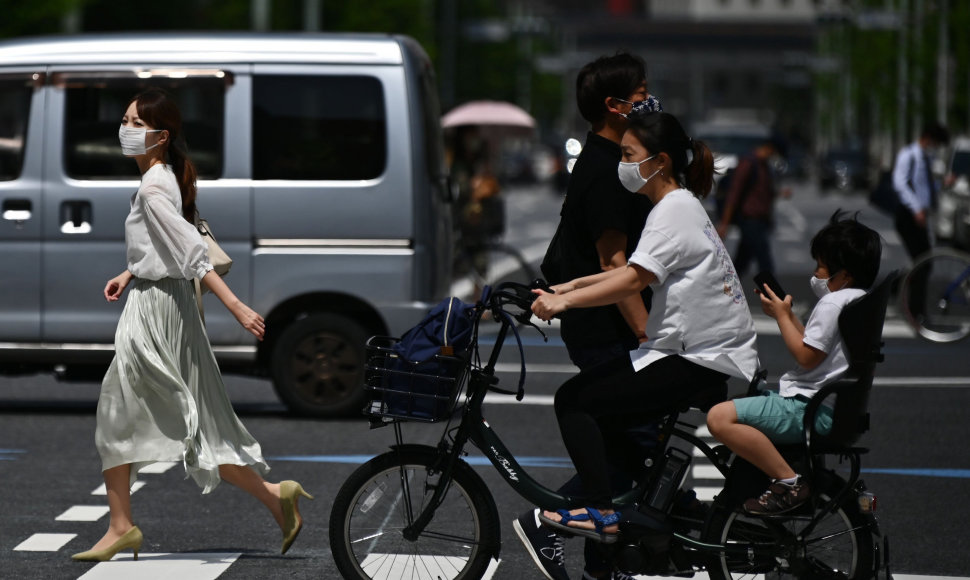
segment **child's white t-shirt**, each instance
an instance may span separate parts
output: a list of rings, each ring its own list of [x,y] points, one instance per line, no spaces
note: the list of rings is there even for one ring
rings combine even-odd
[[[634,369],[638,371],[665,356],[679,355],[697,364],[749,381],[759,367],[753,320],[734,266],[716,230],[699,200],[687,189],[679,189],[666,194],[649,214],[637,248],[628,260],[654,274],[652,303],[645,331],[648,339],[630,354]]]
[[[779,385],[779,394],[784,397],[792,397],[799,394],[810,397],[823,386],[840,378],[848,371],[848,363],[838,325],[838,319],[844,307],[851,302],[865,295],[864,289],[848,288],[829,293],[822,297],[813,310],[805,326],[803,343],[827,354],[821,363],[811,370],[806,370],[798,366],[781,377]]]

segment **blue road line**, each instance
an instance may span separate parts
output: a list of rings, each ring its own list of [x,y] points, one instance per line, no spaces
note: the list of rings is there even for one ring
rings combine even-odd
[[[941,478],[970,478],[970,469],[921,468],[862,468],[862,473],[882,474],[912,476],[934,477]]]
[[[863,468],[861,473],[945,478],[970,478],[970,469],[920,468]],[[320,463],[361,464],[373,458],[373,455],[297,455],[293,456],[278,456],[267,458],[271,460]],[[574,469],[572,462],[568,457],[526,456],[514,458],[523,467],[548,468]],[[485,456],[469,456],[462,459],[473,466],[486,466],[491,464]],[[0,450],[0,459],[2,459],[3,450]]]
[[[11,461],[17,459],[17,455],[26,453],[26,450],[18,449],[0,449],[0,461]]]

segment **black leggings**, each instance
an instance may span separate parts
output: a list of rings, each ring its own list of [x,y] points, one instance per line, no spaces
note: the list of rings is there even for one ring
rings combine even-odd
[[[612,508],[610,475],[607,453],[616,460],[625,450],[606,449],[605,440],[615,441],[614,437],[605,437],[604,433],[657,419],[676,409],[700,392],[724,383],[728,375],[698,365],[679,356],[668,356],[651,364],[638,372],[634,371],[629,356],[592,367],[575,376],[562,385],[555,395],[555,409],[564,443],[582,481],[591,507],[599,509]]]

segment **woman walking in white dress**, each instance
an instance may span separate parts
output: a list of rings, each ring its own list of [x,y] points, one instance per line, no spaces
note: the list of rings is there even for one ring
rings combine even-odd
[[[96,444],[101,457],[110,513],[109,531],[88,551],[72,556],[77,561],[108,561],[120,550],[133,549],[136,560],[143,536],[131,517],[130,487],[140,469],[153,462],[181,461],[186,471],[207,494],[223,479],[259,499],[270,511],[283,532],[282,554],[287,551],[303,525],[296,502],[300,496],[310,497],[296,481],[268,482],[262,476],[269,470],[258,443],[237,418],[231,406],[196,303],[193,281],[196,277],[213,292],[245,329],[262,341],[265,329],[263,318],[237,298],[209,264],[206,245],[194,224],[197,174],[182,145],[181,115],[173,99],[162,90],[150,89],[136,96],[128,105],[118,133],[124,155],[135,158],[143,178],[131,202],[131,211],[125,223],[127,270],[107,283],[103,293],[108,302],[118,301],[127,287],[131,288],[115,336],[115,356],[104,379],[97,409]]]

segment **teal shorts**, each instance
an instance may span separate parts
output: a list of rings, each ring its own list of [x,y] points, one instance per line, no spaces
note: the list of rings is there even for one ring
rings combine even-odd
[[[775,444],[796,444],[804,442],[804,415],[807,401],[801,398],[789,397],[782,397],[773,391],[762,391],[760,395],[733,399],[739,423],[751,426],[762,432]],[[832,412],[830,408],[822,405],[816,417],[816,430],[823,435],[830,431],[832,423]]]

